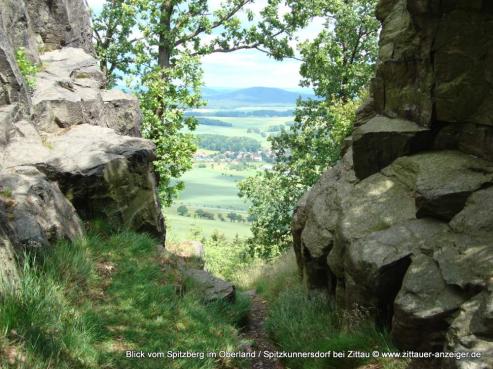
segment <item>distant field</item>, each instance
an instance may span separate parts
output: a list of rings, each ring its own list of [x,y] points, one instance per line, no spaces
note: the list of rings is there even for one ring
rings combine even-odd
[[[213,126],[199,125],[194,132],[198,134],[215,134],[227,136],[244,136],[254,138],[261,142],[262,146],[266,148],[268,147],[268,143],[267,138],[255,133],[249,133],[246,131],[250,128],[257,128],[264,131],[270,127],[276,125],[284,124],[293,120],[293,117],[212,117],[211,115],[210,119],[218,120],[233,124],[233,127],[225,127]]]
[[[221,221],[216,217],[220,212],[224,217],[231,211],[239,213],[246,218],[248,205],[244,200],[239,198],[237,184],[246,177],[254,175],[265,163],[257,163],[245,170],[232,170],[228,163],[196,162],[192,170],[186,173],[182,178],[185,183],[185,189],[180,194],[173,207],[165,210],[166,219],[168,230],[168,239],[172,241],[179,241],[190,239],[193,235],[193,230],[199,230],[204,236],[209,236],[216,230],[223,232],[230,240],[237,234],[244,239],[251,235],[249,223],[233,223],[229,221]],[[206,118],[231,123],[233,127],[227,127],[200,125],[194,133],[199,134],[214,134],[232,137],[249,137],[258,140],[265,149],[269,144],[266,138],[259,134],[246,131],[250,128],[269,134],[272,132],[266,132],[271,126],[285,124],[293,120],[293,117],[223,117],[210,116]],[[180,216],[176,212],[176,208],[181,205],[186,205],[192,212],[198,209],[202,209],[215,214],[216,220],[211,220]],[[202,153],[211,153],[210,151],[201,149]]]
[[[254,169],[240,171],[230,170],[224,165],[207,163],[207,168],[202,168],[196,163],[191,171],[187,172],[182,178],[185,183],[185,190],[180,194],[176,204],[178,205],[182,204],[198,208],[200,207],[219,208],[235,210],[247,210],[248,206],[244,201],[237,196],[238,192],[237,183],[246,177],[255,174],[256,170]]]
[[[167,230],[167,240],[171,242],[179,242],[192,239],[194,231],[198,231],[206,237],[210,236],[216,231],[223,233],[228,239],[232,239],[237,235],[244,239],[251,236],[250,227],[249,223],[233,223],[229,221],[211,220],[180,216],[176,214],[176,208],[169,208],[165,210]],[[241,214],[245,216],[246,212]]]

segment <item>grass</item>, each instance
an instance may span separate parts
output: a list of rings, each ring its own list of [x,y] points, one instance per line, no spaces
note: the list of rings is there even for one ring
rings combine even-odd
[[[229,170],[225,165],[208,163],[206,168],[199,167],[199,164],[195,164],[193,169],[184,174],[181,179],[185,182],[185,189],[179,196],[177,204],[183,204],[195,207],[201,207],[218,208],[236,210],[246,210],[248,205],[244,200],[239,198],[237,184],[246,177],[254,174],[257,170],[253,169],[239,171],[233,170]]]
[[[269,263],[259,261],[237,272],[234,278],[236,284],[244,289],[254,289],[268,301],[270,307],[266,327],[271,337],[282,351],[293,352],[321,352],[334,351],[347,353],[348,350],[359,351],[370,353],[375,350],[380,351],[397,351],[392,345],[387,333],[377,330],[364,310],[348,312],[336,309],[325,296],[318,295],[308,297],[301,283],[297,270],[294,253],[290,252]],[[365,364],[374,363],[380,369],[405,369],[409,362],[389,359],[369,359],[365,358],[357,359],[347,358],[299,359],[286,359],[285,364],[291,369],[349,369],[358,368]]]
[[[193,239],[197,239],[197,234],[199,234],[199,240],[204,237],[207,238],[211,237],[216,232],[222,232],[229,240],[234,239],[237,234],[241,238],[251,237],[250,224],[246,223],[241,223],[226,221],[221,221],[217,219],[212,220],[181,216],[176,214],[176,208],[174,208],[165,210],[165,215],[167,227],[167,239],[173,242],[179,242]],[[206,209],[211,211],[214,212],[214,210]]]
[[[174,206],[164,211],[168,227],[168,238],[175,242],[183,241],[192,238],[190,230],[198,230],[206,237],[210,237],[213,233],[218,231],[224,234],[228,239],[232,239],[237,235],[242,238],[251,237],[250,225],[246,223],[234,223],[227,221],[222,221],[217,218],[217,214],[221,214],[226,218],[227,213],[233,211],[241,214],[244,218],[248,216],[247,212],[248,204],[242,199],[238,197],[237,183],[247,176],[253,175],[256,171],[255,166],[242,170],[232,170],[227,163],[206,163],[196,163],[191,171],[185,173],[181,179],[185,182],[185,189],[180,194]],[[187,206],[191,212],[198,209],[206,210],[215,214],[217,219],[211,220],[180,216],[176,212],[176,208],[181,205]]]
[[[109,234],[100,229],[92,230],[86,238],[74,243],[62,242],[45,254],[26,257],[23,263],[22,284],[17,288],[8,288],[0,303],[0,368],[94,368],[98,369],[151,368],[182,368],[193,369],[238,368],[242,363],[227,359],[214,358],[173,360],[166,358],[131,359],[124,357],[127,350],[165,353],[172,351],[216,352],[221,350],[236,351],[242,342],[237,331],[249,308],[248,301],[240,298],[235,304],[218,303],[206,304],[201,300],[200,292],[187,282],[178,270],[157,257],[156,241],[148,236],[129,232]]]

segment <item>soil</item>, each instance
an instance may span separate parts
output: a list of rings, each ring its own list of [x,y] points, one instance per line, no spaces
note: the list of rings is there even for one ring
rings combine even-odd
[[[265,351],[274,352],[279,351],[279,350],[269,337],[265,325],[265,321],[267,317],[268,309],[266,301],[252,291],[247,292],[252,298],[251,309],[248,316],[248,325],[244,333],[245,338],[252,342],[251,346],[245,351],[255,351],[256,353],[255,358],[251,359],[251,369],[286,369],[279,359],[270,359],[261,354]]]

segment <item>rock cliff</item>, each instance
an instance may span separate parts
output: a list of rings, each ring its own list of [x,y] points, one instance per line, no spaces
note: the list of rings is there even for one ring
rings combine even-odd
[[[83,234],[82,221],[100,217],[114,224],[150,233],[164,240],[165,230],[157,194],[157,179],[153,169],[154,149],[152,142],[140,138],[140,113],[137,99],[118,91],[104,90],[104,76],[99,69],[97,60],[91,55],[93,51],[89,15],[83,0],[0,0],[0,266],[0,279],[16,280],[15,253],[26,248],[45,247],[62,238],[75,239]],[[31,62],[40,66],[33,88],[27,83],[16,62],[16,51],[22,47]]]
[[[293,218],[292,231],[298,263],[307,288],[325,291],[341,307],[350,309],[356,306],[368,307],[379,324],[389,329],[399,348],[413,350],[482,352],[482,359],[443,360],[439,363],[430,364],[430,368],[493,368],[493,58],[493,8],[491,1],[419,0],[379,0],[377,15],[382,23],[379,59],[370,99],[360,110],[350,147],[340,162],[325,172],[319,181],[300,201]]]

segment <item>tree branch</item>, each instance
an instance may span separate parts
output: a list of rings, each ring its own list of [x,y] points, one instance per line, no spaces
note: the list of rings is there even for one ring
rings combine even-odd
[[[234,16],[247,4],[251,2],[251,0],[242,0],[237,6],[231,9],[229,13],[222,17],[217,20],[212,24],[211,29],[214,29],[219,27],[229,20]],[[199,26],[195,31],[190,34],[183,37],[175,42],[175,47],[179,46],[193,39],[198,36],[207,30],[203,26]]]

